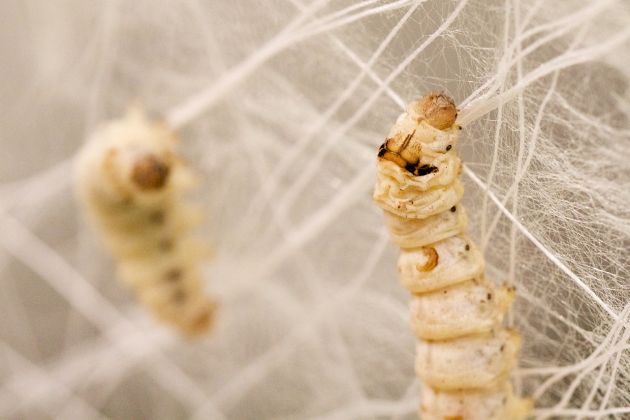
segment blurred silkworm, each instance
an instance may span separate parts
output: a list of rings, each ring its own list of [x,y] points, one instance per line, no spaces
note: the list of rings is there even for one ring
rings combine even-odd
[[[134,290],[138,300],[158,318],[189,335],[206,334],[213,322],[215,303],[205,294],[199,264],[210,253],[203,242],[192,237],[189,232],[201,222],[201,211],[184,202],[183,194],[191,189],[196,180],[175,150],[177,138],[165,123],[150,121],[142,111],[134,108],[122,119],[110,122],[99,128],[78,155],[75,164],[75,180],[77,195],[89,219],[99,232],[104,243],[115,259],[120,278]]]

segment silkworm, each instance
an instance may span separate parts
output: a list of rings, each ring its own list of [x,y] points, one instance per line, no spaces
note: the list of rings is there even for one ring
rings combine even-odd
[[[517,420],[526,417],[531,409],[531,401],[514,396],[510,376],[517,362],[521,341],[519,333],[503,326],[503,320],[515,297],[514,287],[498,285],[485,278],[485,262],[482,254],[466,234],[468,218],[460,202],[464,193],[463,184],[459,181],[463,164],[457,154],[460,128],[455,124],[457,109],[452,99],[441,93],[432,93],[409,105],[406,111],[398,118],[378,152],[377,177],[373,197],[378,206],[384,210],[385,220],[393,240],[401,249],[398,265],[401,283],[412,295],[410,306],[412,328],[418,340],[416,351],[416,372],[422,383],[420,415],[425,420]]]
[[[77,196],[89,220],[100,234],[104,244],[116,261],[118,275],[135,293],[138,300],[147,307],[157,318],[189,335],[202,335],[212,326],[216,303],[204,293],[200,264],[210,253],[204,242],[191,236],[191,231],[202,221],[201,210],[185,202],[183,197],[196,183],[195,177],[175,150],[177,138],[165,123],[150,121],[142,111],[134,109],[124,118],[110,122],[96,131],[79,153],[75,161],[75,183]]]

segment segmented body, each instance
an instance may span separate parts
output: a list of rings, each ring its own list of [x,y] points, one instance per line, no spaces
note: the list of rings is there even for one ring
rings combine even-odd
[[[200,261],[208,256],[209,251],[205,245],[191,236],[190,231],[201,221],[201,212],[183,201],[183,195],[195,184],[195,178],[175,152],[177,140],[173,132],[163,123],[149,121],[141,111],[135,110],[121,120],[114,121],[97,130],[79,154],[75,163],[75,179],[77,195],[91,222],[95,225],[108,249],[116,260],[119,277],[134,290],[138,300],[148,307],[155,316],[189,335],[204,334],[212,324],[215,305],[204,293],[200,270]]]
[[[385,212],[385,219],[393,239],[401,248],[398,267],[402,283],[413,295],[410,307],[412,328],[418,339],[416,363],[416,372],[422,383],[420,416],[424,420],[513,420],[525,418],[529,410],[529,402],[514,396],[510,381],[510,375],[517,362],[520,340],[518,333],[503,326],[503,319],[514,298],[514,288],[496,285],[484,278],[484,257],[465,233],[468,220],[460,202],[464,191],[460,181],[461,161],[457,155],[459,128],[455,123],[457,112],[453,100],[442,94],[431,94],[409,105],[408,110],[399,117],[378,153],[377,178],[374,194],[375,201]]]

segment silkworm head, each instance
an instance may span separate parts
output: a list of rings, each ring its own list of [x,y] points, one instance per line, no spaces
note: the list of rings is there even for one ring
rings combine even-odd
[[[452,98],[442,92],[434,92],[425,96],[418,101],[413,103],[411,107],[414,113],[418,115],[420,119],[425,121],[430,125],[438,129],[443,130],[449,128],[454,124],[457,117],[457,108]]]
[[[142,190],[156,190],[161,188],[167,183],[170,171],[170,167],[164,160],[153,154],[146,154],[139,158],[134,164],[131,175],[134,183]]]

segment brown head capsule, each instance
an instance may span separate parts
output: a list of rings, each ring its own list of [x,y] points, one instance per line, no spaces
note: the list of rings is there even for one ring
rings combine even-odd
[[[443,130],[451,127],[455,122],[457,115],[457,108],[452,98],[441,92],[435,92],[427,95],[412,105],[413,108],[422,120],[426,121],[430,125],[438,129]]]
[[[157,157],[153,154],[147,154],[136,161],[133,167],[132,174],[132,179],[139,188],[143,190],[153,190],[162,188],[167,182],[170,170],[169,166],[162,160]]]

